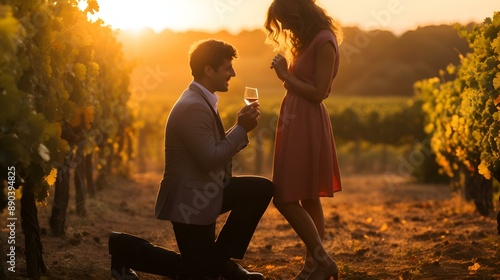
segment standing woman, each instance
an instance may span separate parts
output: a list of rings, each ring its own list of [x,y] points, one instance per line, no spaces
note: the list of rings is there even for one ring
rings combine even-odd
[[[265,26],[268,33],[268,41],[279,50],[287,49],[291,62],[289,68],[287,59],[280,54],[276,55],[271,64],[278,77],[284,84],[286,94],[282,102],[276,135],[273,178],[275,185],[275,193],[274,204],[291,225],[307,247],[306,259],[302,270],[294,279],[338,279],[338,269],[336,263],[328,254],[322,244],[325,232],[325,222],[320,197],[333,197],[334,193],[342,190],[335,146],[329,114],[322,101],[330,95],[332,83],[339,67],[339,49],[337,40],[340,36],[340,29],[321,7],[316,4],[314,0],[274,0],[269,8]]]

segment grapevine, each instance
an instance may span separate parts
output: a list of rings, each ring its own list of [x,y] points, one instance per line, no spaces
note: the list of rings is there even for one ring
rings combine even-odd
[[[470,198],[474,199],[479,211],[486,216],[492,208],[492,178],[500,179],[500,114],[499,110],[500,88],[500,12],[495,12],[493,18],[487,18],[482,24],[475,26],[471,29],[461,26],[457,26],[460,35],[468,40],[472,53],[460,56],[460,65],[456,66],[451,65],[441,73],[441,79],[435,78],[417,82],[416,87],[417,93],[424,102],[423,109],[426,114],[426,132],[430,135],[432,147],[436,155],[437,161],[444,173],[458,182],[463,175],[467,183]]]
[[[96,162],[103,160],[110,166],[118,165],[107,161],[104,147],[110,147],[112,154],[121,154],[126,145],[124,140],[132,137],[131,125],[132,119],[127,103],[130,95],[128,89],[130,65],[124,59],[121,48],[110,28],[103,25],[102,21],[92,22],[87,19],[87,14],[95,12],[98,8],[97,1],[87,1],[88,7],[83,11],[78,8],[79,2],[74,0],[59,1],[23,0],[0,1],[0,103],[4,107],[0,112],[0,143],[2,147],[0,158],[0,167],[4,170],[13,165],[17,171],[16,186],[21,192],[21,217],[26,246],[25,251],[28,277],[37,277],[47,271],[43,258],[37,214],[36,201],[45,204],[51,183],[56,185],[50,225],[54,234],[63,236],[68,202],[70,168],[75,170],[75,180],[78,214],[85,215],[85,197],[87,191],[93,192],[92,155],[97,153]],[[114,170],[108,167],[106,176]]]

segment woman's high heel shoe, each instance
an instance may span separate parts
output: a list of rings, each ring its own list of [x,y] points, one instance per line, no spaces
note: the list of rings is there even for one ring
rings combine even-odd
[[[299,272],[300,273],[296,275],[293,280],[306,280],[310,274],[311,272],[312,271],[308,271],[304,269],[303,269]]]
[[[315,265],[313,264],[308,264],[306,263],[300,272],[295,276],[293,280],[306,280],[308,277],[314,270]]]
[[[339,280],[339,274],[337,265],[335,261],[332,264],[325,268],[319,267],[310,274],[309,275],[306,279],[307,280],[329,280],[332,276],[334,280]]]

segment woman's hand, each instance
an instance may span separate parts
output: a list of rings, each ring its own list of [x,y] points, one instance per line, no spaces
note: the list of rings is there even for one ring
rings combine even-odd
[[[287,61],[281,54],[277,54],[273,59],[272,63],[271,64],[271,69],[274,69],[277,75],[280,80],[285,81],[287,77],[291,75],[291,74],[288,70],[288,65]]]

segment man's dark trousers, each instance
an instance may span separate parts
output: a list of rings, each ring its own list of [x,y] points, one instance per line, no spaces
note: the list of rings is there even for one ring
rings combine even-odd
[[[207,225],[196,225],[172,222],[173,228],[181,255],[163,248],[154,245],[143,239],[127,234],[120,234],[110,242],[109,247],[111,255],[125,266],[138,271],[173,277],[180,276],[187,279],[203,279],[207,277],[215,277],[220,274],[220,265],[230,258],[242,259],[256,228],[272,197],[274,189],[272,182],[262,177],[245,177],[232,177],[229,183],[223,190],[223,203],[221,214],[231,211],[216,240],[215,237],[215,223]]]

